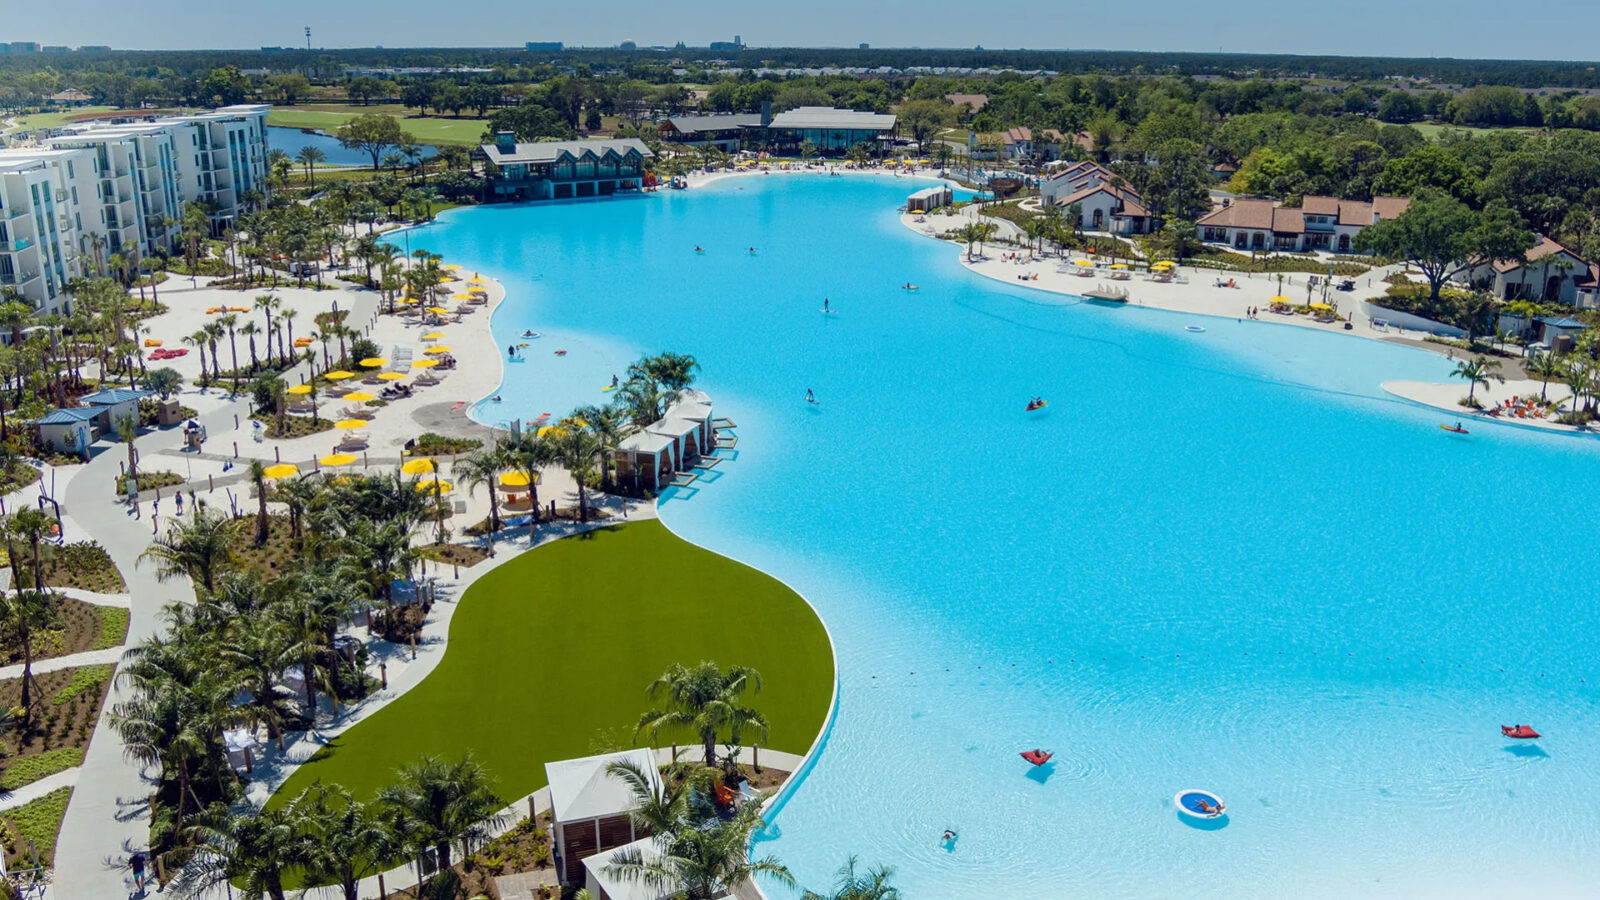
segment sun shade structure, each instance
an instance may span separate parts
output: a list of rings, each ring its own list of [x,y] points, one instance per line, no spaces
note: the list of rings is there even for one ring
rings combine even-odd
[[[1269,303],[1279,303],[1292,304],[1292,298],[1282,295],[1277,295],[1269,299]]]
[[[427,312],[437,315],[442,315],[450,312],[447,308],[436,306],[426,307]]]
[[[447,345],[439,345],[426,349],[423,353],[430,355],[449,353],[454,347]]]
[[[354,377],[354,373],[343,370],[339,370],[325,373],[323,377],[330,381],[334,381],[346,379]]]
[[[358,364],[364,367],[378,367],[384,365],[388,362],[387,358],[379,357],[369,357],[364,359],[360,360]]]
[[[365,420],[352,418],[337,421],[333,424],[336,429],[347,430],[355,430],[367,427],[369,423]]]
[[[542,437],[552,435],[561,436],[567,433],[565,429],[559,426],[553,425],[549,425],[538,428],[537,436]]]
[[[431,458],[418,458],[404,462],[401,467],[401,471],[407,474],[431,474],[437,470],[437,463]]]
[[[293,385],[285,390],[287,394],[296,395],[307,395],[311,393],[313,389],[311,385],[307,384]]]
[[[501,475],[499,481],[502,486],[509,488],[524,488],[530,485],[531,480],[527,472],[508,472]]]
[[[437,340],[445,338],[446,334],[443,332],[431,332],[422,336],[421,340]]]
[[[338,467],[350,464],[358,460],[355,455],[347,453],[336,453],[319,458],[318,462],[323,466],[332,467]]]
[[[381,380],[390,381],[395,381],[403,379],[406,377],[403,373],[395,372],[384,372],[377,377]]]
[[[411,365],[415,368],[431,368],[437,366],[440,362],[436,359],[430,359],[415,360]]]
[[[298,468],[295,464],[281,463],[265,468],[264,473],[267,478],[274,479],[279,479],[293,476],[299,472]]]
[[[420,492],[424,491],[429,492],[437,491],[443,493],[449,492],[453,490],[453,486],[450,482],[441,480],[434,478],[430,478],[417,481],[416,490]]]
[[[1074,265],[1082,267],[1093,267],[1094,263],[1089,260],[1075,260]]]
[[[458,264],[452,264],[446,264],[440,267],[442,270],[451,271],[455,271],[460,269],[462,267]]]
[[[355,391],[344,395],[342,399],[353,402],[364,402],[376,399],[376,396],[368,392],[362,391]]]

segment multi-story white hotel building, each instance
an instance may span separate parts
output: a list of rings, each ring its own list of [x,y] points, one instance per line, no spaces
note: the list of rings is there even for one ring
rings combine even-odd
[[[0,151],[0,287],[10,288],[39,310],[55,310],[71,304],[63,289],[69,280],[99,271],[111,254],[147,257],[159,251],[177,251],[180,234],[177,224],[188,204],[203,203],[215,230],[221,230],[265,194],[267,169],[266,105],[240,105],[205,113],[121,124],[85,126],[47,140],[44,147]]]

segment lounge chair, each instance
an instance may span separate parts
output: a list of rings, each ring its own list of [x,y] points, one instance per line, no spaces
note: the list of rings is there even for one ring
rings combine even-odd
[[[357,418],[366,420],[370,420],[374,417],[375,412],[372,408],[362,404],[353,404],[343,408],[343,414],[349,418]]]

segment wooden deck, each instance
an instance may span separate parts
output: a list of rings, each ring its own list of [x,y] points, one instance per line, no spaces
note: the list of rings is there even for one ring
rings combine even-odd
[[[699,471],[677,472],[674,478],[669,484],[672,486],[681,487],[689,485],[699,478]]]

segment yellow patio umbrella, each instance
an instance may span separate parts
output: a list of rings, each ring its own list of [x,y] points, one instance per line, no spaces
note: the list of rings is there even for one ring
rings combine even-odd
[[[353,418],[340,420],[335,422],[333,427],[337,429],[346,430],[357,430],[367,427],[369,423],[366,420]]]
[[[307,395],[311,393],[313,389],[311,385],[307,384],[298,384],[285,389],[287,394],[296,395]]]
[[[1277,303],[1292,304],[1293,302],[1292,298],[1282,295],[1277,295],[1269,299],[1269,303]]]
[[[377,399],[375,395],[364,391],[356,391],[344,395],[343,399],[353,402],[365,402]]]
[[[1128,265],[1123,263],[1115,263],[1110,268],[1114,270],[1124,270],[1128,268]]]
[[[364,367],[372,368],[382,366],[388,362],[387,358],[379,357],[370,357],[360,360],[358,364]]]
[[[410,297],[403,298],[400,298],[397,302],[403,305],[413,305],[420,302],[418,298]]]
[[[425,350],[424,353],[431,355],[448,353],[453,349],[452,346],[446,345],[436,345]]]
[[[1074,265],[1082,267],[1091,267],[1095,265],[1092,261],[1080,259],[1074,261]]]
[[[446,338],[446,333],[435,331],[437,332],[431,332],[422,336],[422,340],[436,340]]]
[[[923,215],[924,211],[920,209],[912,209],[908,210],[908,214],[917,215]]]
[[[401,467],[401,471],[406,474],[431,474],[437,470],[437,464],[433,458],[416,458],[406,461]]]
[[[436,366],[439,364],[439,360],[429,358],[415,361],[411,365],[415,368],[431,368]]]
[[[536,436],[543,437],[553,434],[560,436],[566,433],[565,429],[559,426],[553,425],[547,425],[538,429]]]
[[[451,271],[455,271],[460,269],[462,267],[458,264],[448,264],[441,266],[441,270]]]
[[[464,301],[469,301],[473,299],[473,295],[469,293],[456,293],[451,296],[451,300]]]
[[[502,486],[508,488],[523,488],[529,486],[531,480],[527,472],[514,471],[502,474],[499,481]]]
[[[325,373],[323,377],[327,380],[332,381],[347,379],[353,377],[354,373],[342,370],[339,370]]]
[[[335,453],[319,458],[318,462],[323,466],[334,467],[339,467],[355,462],[357,458],[354,454],[344,453]]]
[[[1177,264],[1173,262],[1164,260],[1152,264],[1150,268],[1161,269],[1172,268]]]
[[[406,377],[403,373],[395,372],[384,372],[377,377],[381,380],[390,381],[395,381],[403,379]]]
[[[1310,308],[1313,309],[1323,311],[1330,311],[1334,308],[1330,304],[1320,303],[1315,303],[1309,304]]]
[[[264,471],[265,476],[270,479],[279,479],[288,477],[297,474],[299,471],[297,465],[286,463],[282,463],[267,467]]]
[[[474,277],[468,280],[468,284],[484,284],[488,282],[477,275],[474,275]]]
[[[426,308],[427,312],[437,315],[441,315],[449,313],[451,311],[446,308],[438,306],[433,306]]]
[[[454,488],[450,482],[432,478],[417,481],[416,490],[420,492],[433,492],[437,485],[437,490],[442,493],[448,493]]]

